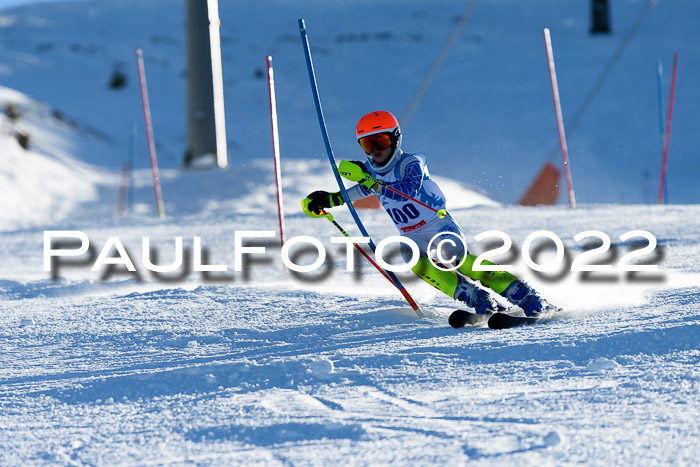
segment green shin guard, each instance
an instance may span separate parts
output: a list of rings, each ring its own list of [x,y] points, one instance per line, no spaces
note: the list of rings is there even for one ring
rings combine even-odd
[[[455,292],[458,282],[458,278],[456,274],[450,271],[442,271],[438,269],[425,257],[421,257],[416,265],[412,269],[413,272],[427,283],[435,287],[450,297],[454,297]]]
[[[438,269],[425,257],[421,257],[418,262],[411,270],[427,283],[437,288],[447,295],[453,298],[458,282],[457,275],[450,271],[443,271]],[[479,281],[485,286],[500,294],[513,282],[518,278],[509,272],[501,271],[473,271],[472,269],[476,256],[472,255],[467,255],[465,262],[457,269],[460,273],[475,281]],[[482,264],[494,265],[494,263],[484,260]]]
[[[498,294],[502,294],[509,284],[517,280],[517,277],[510,273],[503,271],[473,271],[473,266],[477,257],[473,255],[467,255],[466,259],[462,265],[458,268],[458,271],[473,280],[481,282],[484,286],[488,287]],[[491,262],[483,259],[482,264],[487,265],[495,265]]]

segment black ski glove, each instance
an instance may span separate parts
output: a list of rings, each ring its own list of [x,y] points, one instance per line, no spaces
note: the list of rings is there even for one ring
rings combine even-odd
[[[331,193],[324,191],[315,191],[307,196],[302,202],[302,204],[309,212],[319,213],[324,209],[343,205],[345,201],[343,199],[340,192]]]

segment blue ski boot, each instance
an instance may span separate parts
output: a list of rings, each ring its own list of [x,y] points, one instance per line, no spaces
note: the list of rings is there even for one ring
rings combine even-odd
[[[477,314],[485,314],[489,315],[495,312],[503,311],[505,308],[492,298],[487,291],[461,277],[458,277],[458,283],[455,290],[454,298],[464,303],[468,306],[474,309]]]
[[[544,312],[557,310],[557,308],[549,303],[544,299],[531,287],[526,283],[520,280],[516,280],[508,285],[501,295],[505,297],[508,301],[522,308],[527,316],[535,317]]]

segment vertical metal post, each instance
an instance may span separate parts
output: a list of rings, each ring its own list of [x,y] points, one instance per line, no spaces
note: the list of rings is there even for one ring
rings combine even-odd
[[[185,156],[185,166],[189,166],[195,159],[204,156],[209,156],[215,159],[218,166],[223,168],[228,165],[227,157],[223,93],[223,86],[219,32],[218,0],[187,0],[186,5],[187,31],[187,109],[188,147]]]

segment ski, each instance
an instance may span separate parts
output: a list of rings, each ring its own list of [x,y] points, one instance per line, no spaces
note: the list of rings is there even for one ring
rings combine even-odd
[[[448,320],[449,324],[454,328],[461,328],[467,326],[476,326],[480,324],[484,323],[488,320],[490,315],[482,314],[478,314],[471,312],[459,309],[452,312]]]
[[[542,322],[541,318],[539,317],[515,316],[503,313],[493,313],[488,320],[488,327],[492,329],[505,329],[523,325],[527,325]]]

